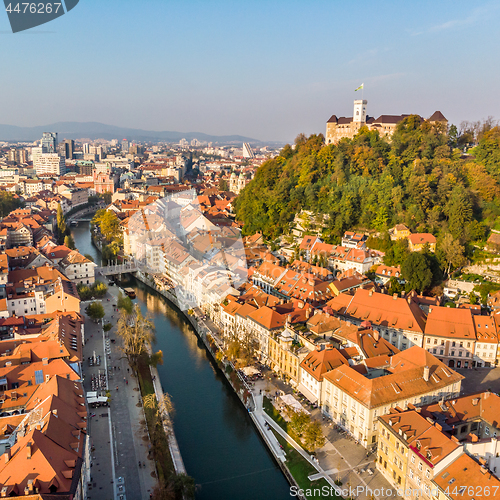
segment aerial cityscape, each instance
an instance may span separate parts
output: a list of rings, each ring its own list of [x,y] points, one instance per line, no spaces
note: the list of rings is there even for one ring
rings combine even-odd
[[[67,0],[63,3],[7,4],[0,31],[4,48],[0,138],[0,496],[45,500],[283,500],[287,498],[466,500],[500,497],[500,140],[499,68],[485,52],[496,54],[500,10],[495,3],[359,4],[259,2],[104,2]]]

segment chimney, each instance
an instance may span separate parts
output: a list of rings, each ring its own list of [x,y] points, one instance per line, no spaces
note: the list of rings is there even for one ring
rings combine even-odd
[[[451,436],[451,440],[455,442],[455,443],[459,443],[458,437],[457,439],[456,436]]]
[[[470,433],[468,437],[470,437],[471,442],[474,443],[478,442],[479,438],[476,434],[472,433]]]
[[[379,341],[380,337],[380,335],[378,331],[376,330],[373,331],[373,336],[375,341]]]
[[[27,454],[27,458],[30,459],[31,459],[32,453],[32,444],[30,441],[26,446]]]
[[[393,294],[393,298],[395,301],[398,297],[398,294],[396,293]]]
[[[45,382],[48,383],[50,379],[50,375],[48,374],[46,374],[45,377]]]
[[[481,467],[481,472],[482,474],[486,474],[488,471],[488,469],[486,467],[482,466]]]
[[[56,417],[57,417],[58,411],[57,409],[53,409],[52,412],[52,414]]]
[[[475,398],[473,399],[472,400],[472,405],[475,406],[478,404],[479,400],[479,398]]]
[[[425,366],[423,372],[423,378],[426,382],[429,381],[430,370],[429,366]]]
[[[436,421],[435,425],[436,429],[440,431],[444,430],[443,429],[442,426],[438,423]]]
[[[488,391],[484,393],[484,399],[487,399],[490,395],[490,391]]]
[[[48,365],[48,358],[43,358],[42,360],[42,364],[44,365]]]
[[[309,319],[310,317],[311,312],[310,308],[306,310],[306,319]]]
[[[372,288],[369,292],[369,295],[370,297],[373,296],[373,290]]]
[[[5,463],[8,463],[11,458],[11,449],[9,448],[5,451],[4,455],[5,459]]]

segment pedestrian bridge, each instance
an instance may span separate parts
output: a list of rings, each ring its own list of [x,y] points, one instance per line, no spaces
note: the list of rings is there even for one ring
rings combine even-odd
[[[104,276],[116,275],[124,273],[131,273],[139,271],[139,266],[133,262],[127,262],[123,264],[112,264],[107,266],[97,267],[95,269],[95,275],[97,276],[100,274]]]

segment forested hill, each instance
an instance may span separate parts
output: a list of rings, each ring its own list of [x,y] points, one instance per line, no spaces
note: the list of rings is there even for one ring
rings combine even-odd
[[[330,215],[329,223],[323,235],[326,242],[337,243],[345,230],[355,228],[374,229],[383,231],[398,223],[405,223],[414,232],[430,232],[438,236],[449,233],[462,244],[483,239],[500,214],[500,130],[497,126],[483,133],[478,145],[470,151],[473,156],[463,159],[459,150],[453,148],[457,136],[450,137],[438,126],[410,115],[399,124],[390,142],[380,138],[377,132],[363,128],[353,140],[343,139],[336,145],[323,145],[323,135],[298,136],[294,149],[288,144],[277,157],[264,163],[258,170],[254,178],[236,199],[236,218],[244,222],[244,235],[260,231],[271,240],[287,230],[296,213],[303,209]]]

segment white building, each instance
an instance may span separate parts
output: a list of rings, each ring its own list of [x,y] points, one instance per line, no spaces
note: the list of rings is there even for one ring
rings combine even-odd
[[[36,171],[36,175],[55,175],[59,176],[64,175],[66,171],[65,162],[65,157],[60,156],[56,153],[42,153],[37,155],[33,163]]]
[[[84,256],[79,253],[78,250],[73,250],[72,252],[62,259],[59,263],[59,267],[66,277],[74,283],[76,284],[83,283],[81,284],[92,285],[95,281],[95,274],[94,269],[97,265]]]
[[[17,295],[8,295],[6,300],[7,302],[7,308],[10,316],[16,315],[17,316],[33,315],[38,314],[45,314],[46,310],[44,297],[44,293],[40,289],[40,291],[29,292]]]

